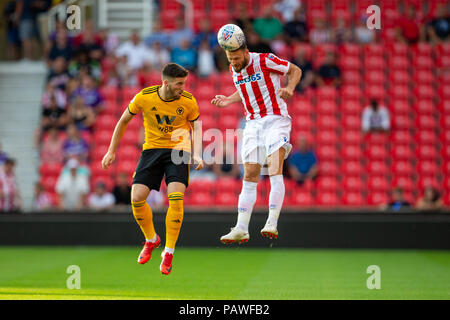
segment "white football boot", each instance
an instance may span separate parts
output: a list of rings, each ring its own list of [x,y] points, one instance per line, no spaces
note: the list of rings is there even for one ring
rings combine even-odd
[[[276,227],[272,225],[267,222],[264,227],[261,231],[261,235],[270,239],[277,239],[278,237],[278,231]]]
[[[238,242],[239,244],[248,242],[249,238],[249,233],[235,227],[230,229],[232,230],[227,234],[221,237],[220,240],[222,243],[227,244]]]

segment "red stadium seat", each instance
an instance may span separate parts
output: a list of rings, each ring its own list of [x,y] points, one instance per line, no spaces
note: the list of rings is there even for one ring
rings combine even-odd
[[[388,176],[390,172],[390,171],[385,161],[379,160],[375,161],[370,161],[367,165],[367,170],[370,175],[375,176],[375,175],[380,176]]]
[[[320,161],[331,160],[335,160],[338,156],[338,152],[335,146],[331,145],[319,145],[316,150],[317,155]]]
[[[400,55],[394,55],[396,56],[391,56],[389,60],[388,61],[389,69],[392,70],[408,70],[410,67],[410,63],[408,58],[404,56]]]
[[[413,57],[412,60],[413,65],[416,70],[429,70],[434,67],[434,62],[432,58],[429,56],[415,56],[417,57]]]
[[[406,69],[398,69],[396,70],[392,70],[392,72],[390,72],[389,79],[390,82],[393,83],[401,85],[409,85],[410,81],[411,81],[411,77]]]
[[[341,103],[341,110],[345,115],[343,116],[346,116],[348,114],[358,115],[359,116],[362,112],[363,108],[361,103],[357,100],[342,100]]]
[[[416,186],[413,180],[408,176],[397,176],[393,179],[392,183],[392,187],[400,187],[406,192],[411,192],[415,190],[416,188]]]
[[[421,130],[434,130],[438,128],[438,120],[432,115],[421,115],[417,117],[416,121],[417,127]]]
[[[194,192],[196,193],[191,193],[188,199],[187,204],[185,200],[186,205],[197,206],[210,206],[214,204],[214,195],[209,192]]]
[[[367,201],[369,205],[377,206],[387,204],[389,200],[388,196],[387,196],[386,192],[374,192],[370,191],[367,198]]]
[[[347,86],[342,86],[341,91],[341,99],[346,100],[357,100],[361,99],[362,95],[363,95],[361,89],[359,85],[345,85]]]
[[[435,114],[436,110],[435,109],[434,103],[432,99],[428,99],[424,100],[420,100],[414,105],[414,109],[418,114],[423,115],[431,115]]]
[[[342,183],[344,190],[349,191],[360,191],[365,189],[365,182],[358,176],[348,176],[343,179],[343,183]]]
[[[216,193],[214,201],[214,205],[221,206],[228,206],[232,207],[236,206],[237,202],[237,196],[234,192],[226,191],[224,192]]]
[[[366,88],[366,92],[367,90],[367,88],[373,85],[384,85],[386,80],[386,76],[384,70],[373,70],[366,72],[365,73],[365,78],[364,78],[367,85]]]
[[[439,138],[435,131],[433,130],[420,130],[416,136],[416,138],[415,140],[419,142],[421,144],[432,144],[436,145],[438,143],[439,139]]]
[[[441,100],[450,100],[450,84],[446,84],[439,86],[438,93]]]
[[[338,205],[340,201],[336,192],[331,192],[327,191],[325,192],[318,192],[317,196],[316,197],[316,204],[320,206],[334,206]]]
[[[386,68],[386,64],[385,60],[382,56],[378,56],[374,55],[375,56],[369,55],[371,56],[366,56],[364,64],[364,66],[367,71],[367,72],[371,72],[373,70],[385,70]]]
[[[340,185],[337,180],[336,178],[329,176],[331,177],[320,176],[322,177],[317,178],[317,186],[318,190],[323,191],[336,191],[338,190]]]
[[[58,177],[60,174],[63,168],[63,164],[49,163],[42,163],[39,167],[39,172],[41,176],[41,177],[54,176]]]
[[[310,101],[306,99],[302,100],[300,100],[296,98],[294,98],[292,102],[289,106],[289,110],[294,116],[299,115],[305,115],[309,116],[313,111],[314,107]]]
[[[395,115],[393,118],[393,128],[397,130],[410,130],[414,128],[414,121],[407,115]]]
[[[338,143],[339,139],[335,131],[333,130],[321,130],[317,132],[316,139],[317,143],[322,144],[330,144],[334,145],[334,144]]]
[[[418,184],[417,185],[419,190],[422,192],[426,187],[431,186],[439,190],[442,188],[442,185],[435,176],[419,176]]]
[[[390,184],[386,178],[382,176],[372,176],[374,177],[369,177],[368,182],[368,186],[369,190],[371,190],[383,192],[388,192],[386,191],[390,189]]]
[[[103,145],[97,145],[90,151],[90,155],[91,161],[101,161],[106,153],[107,153],[109,145],[105,144]]]
[[[103,129],[108,130],[113,130],[118,120],[115,116],[109,115],[99,115],[97,118],[95,126],[100,130]]]
[[[344,116],[342,120],[342,124],[346,131],[347,130],[360,130],[361,128],[361,120],[360,116],[349,114]]]
[[[318,165],[320,174],[326,176],[336,176],[340,173],[340,169],[336,163],[335,161],[320,161]]]
[[[336,103],[335,100],[318,100],[317,105],[317,111],[319,116],[326,115],[334,115],[338,112],[338,108]]]
[[[137,165],[137,161],[140,157],[141,149],[138,148],[134,145],[121,145],[118,149],[116,153],[117,159],[119,161],[124,161],[122,160],[129,161],[136,161]]]
[[[342,203],[347,206],[358,207],[365,205],[366,200],[361,192],[353,191],[351,192],[345,192],[342,198]]]
[[[361,70],[362,66],[362,64],[360,58],[355,56],[341,56],[339,60],[339,65],[344,72],[348,70],[354,70],[356,71]]]
[[[410,146],[408,145],[395,145],[391,150],[391,156],[396,160],[408,160],[412,158],[413,158],[414,155],[412,150]]]
[[[335,100],[337,97],[337,89],[331,86],[322,86],[324,87],[319,87],[317,90],[317,99],[322,100]]]
[[[441,170],[435,161],[429,160],[425,160],[427,161],[420,161],[418,164],[418,171],[421,176],[435,176],[441,173]]]
[[[347,161],[342,164],[342,171],[345,176],[360,176],[365,172],[364,168],[361,164],[360,161]]]
[[[406,85],[392,85],[390,91],[390,96],[394,99],[402,99],[404,100],[409,99],[410,95],[410,91],[408,86]]]
[[[314,203],[314,199],[311,194],[310,192],[298,189],[297,189],[286,199],[287,201],[286,205],[297,206],[312,206]]]
[[[434,98],[436,95],[436,93],[432,85],[430,84],[421,84],[417,85],[414,91],[414,96],[415,94],[416,99],[420,100],[423,99],[434,99]]]
[[[348,70],[343,70],[341,75],[342,79],[342,83],[345,85],[359,85],[362,81],[362,79],[361,74],[359,70],[351,70],[346,69]]]
[[[368,145],[367,144],[367,148],[370,148],[371,145],[379,145],[388,146],[390,140],[388,135],[384,133],[375,132],[371,132],[367,134],[366,133],[365,140]]]
[[[420,145],[417,150],[417,156],[422,160],[434,160],[438,158],[439,156],[439,154],[435,146],[433,145]]]
[[[215,181],[213,184],[217,193],[218,193],[222,190],[225,190],[233,192],[236,194],[239,194],[241,190],[241,185],[242,185],[241,181],[233,178],[226,178],[222,177]]]
[[[393,162],[391,169],[393,173],[397,176],[412,176],[416,171],[409,160],[400,160]]]
[[[368,159],[375,160],[384,160],[388,158],[389,154],[387,149],[385,145],[368,145],[365,154],[366,155]]]
[[[329,129],[330,130],[337,130],[335,129],[339,128],[339,124],[335,116],[327,115],[323,115],[318,118],[317,123],[318,128],[321,130]]]
[[[343,43],[341,46],[341,54],[345,55],[346,56],[354,56],[359,57],[361,53],[361,48],[359,45],[351,43]],[[332,5],[336,5],[336,1],[334,1],[333,0]],[[349,3],[351,1],[346,0],[345,1]],[[343,1],[339,1],[337,2],[341,2]]]
[[[347,146],[343,146],[342,149],[341,153],[343,158],[347,160],[361,160],[363,157],[363,153],[361,147],[357,145],[345,145]]]
[[[423,84],[430,85],[434,84],[435,80],[436,80],[434,75],[431,70],[419,70],[416,72],[414,72],[413,77],[414,82],[419,84]]]
[[[299,130],[297,129],[304,130],[310,130],[313,126],[313,122],[310,117],[309,115],[298,115],[294,117],[293,116],[293,121],[292,125],[295,130]]]
[[[342,132],[341,137],[342,142],[346,144],[361,144],[363,141],[363,136],[359,130],[346,130]]]
[[[414,141],[413,135],[411,134],[409,130],[395,130],[391,135],[391,141],[396,144],[402,144],[404,145],[413,143]]]

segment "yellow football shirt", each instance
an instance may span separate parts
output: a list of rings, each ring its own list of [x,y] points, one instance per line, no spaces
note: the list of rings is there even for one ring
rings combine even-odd
[[[191,152],[191,143],[190,134],[191,126],[190,122],[198,119],[199,115],[199,110],[195,97],[184,90],[179,100],[163,100],[158,93],[159,85],[146,88],[137,94],[130,103],[128,107],[129,112],[135,115],[142,111],[143,115],[143,123],[145,131],[145,142],[143,146],[143,150],[150,149],[157,149],[166,148],[186,151]]]

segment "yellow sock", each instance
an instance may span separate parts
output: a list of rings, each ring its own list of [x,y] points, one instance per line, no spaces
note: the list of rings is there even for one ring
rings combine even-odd
[[[166,223],[166,248],[174,249],[179,235],[183,219],[183,200],[184,194],[180,192],[173,192],[168,195],[169,201],[169,208],[167,212],[165,223]]]
[[[138,223],[147,240],[153,239],[155,235],[155,231],[153,223],[153,218],[152,211],[146,200],[136,202],[132,202],[132,206],[133,214],[137,223]]]

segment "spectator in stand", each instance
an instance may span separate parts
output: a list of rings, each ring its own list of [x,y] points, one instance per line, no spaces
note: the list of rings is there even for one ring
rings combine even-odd
[[[315,75],[311,61],[307,60],[306,53],[304,49],[298,46],[295,56],[294,55],[293,63],[299,67],[302,71],[302,75],[301,79],[296,88],[297,92],[304,92],[308,88],[313,86],[315,79]]]
[[[60,30],[56,33],[56,37],[51,47],[47,58],[49,62],[47,63],[51,64],[56,58],[61,57],[68,61],[72,58],[73,52],[72,46],[70,45],[69,40],[69,39],[65,30]]]
[[[387,204],[382,206],[382,209],[387,210],[391,210],[396,212],[401,211],[405,209],[409,209],[412,205],[407,201],[405,200],[404,196],[404,192],[403,188],[399,187],[397,187],[393,189],[392,194],[392,200]]]
[[[86,161],[88,159],[89,151],[89,147],[85,140],[81,136],[79,131],[76,125],[72,123],[68,125],[66,132],[67,134],[67,138],[63,145],[64,157],[66,160],[70,158],[76,157],[82,161]]]
[[[16,176],[14,171],[16,162],[13,158],[7,158],[2,167],[0,167],[0,212],[16,212],[22,210],[22,200],[19,191]]]
[[[431,43],[436,44],[449,40],[450,30],[450,16],[448,10],[448,4],[440,4],[437,9],[435,17],[428,23],[427,28],[427,32]]]
[[[363,14],[359,20],[357,25],[354,30],[354,38],[357,43],[362,44],[366,44],[370,43],[375,42],[376,38],[376,33],[374,29],[370,30],[372,29],[367,28],[367,26],[366,22],[368,18],[368,16],[364,14]]]
[[[40,150],[40,158],[42,163],[53,164],[62,164],[64,160],[63,142],[64,143],[63,139],[59,133],[59,130],[55,127],[50,127],[48,131],[48,136],[43,139]]]
[[[162,30],[162,25],[159,19],[155,19],[153,26],[153,28],[151,34],[145,39],[145,43],[147,47],[150,47],[156,42],[160,43],[163,48],[168,49],[170,46],[169,39],[169,35],[166,31]]]
[[[189,39],[183,39],[180,46],[175,48],[171,52],[171,61],[180,65],[188,70],[193,71],[197,66],[197,53],[193,47],[192,47]]]
[[[206,41],[208,45],[211,49],[216,49],[214,48],[218,46],[217,37],[217,33],[212,30],[211,28],[211,24],[209,19],[202,19],[200,22],[199,32],[195,34],[195,36],[193,41],[193,45],[196,49],[200,48],[203,41]]]
[[[371,99],[370,105],[365,107],[362,114],[362,130],[364,134],[371,132],[389,132],[390,128],[390,119],[389,112],[386,107],[380,106],[377,99]]]
[[[236,179],[240,179],[240,169],[237,163],[236,154],[232,151],[234,151],[234,142],[226,142],[223,147],[224,149],[222,153],[222,161],[215,162],[212,167],[213,171],[217,178],[226,177],[231,177]]]
[[[190,28],[185,25],[185,22],[183,17],[179,17],[181,18],[176,19],[176,29],[172,31],[169,35],[169,46],[173,51],[173,49],[182,47],[185,42],[189,43],[190,46],[193,41],[195,36],[193,32]]]
[[[39,37],[40,39],[39,30],[37,24],[37,15],[40,13],[45,11],[50,8],[51,2],[44,0],[17,0],[16,4],[15,19],[15,23],[18,24],[19,35],[23,45],[23,57],[27,60],[33,60],[33,53],[37,52]]]
[[[271,47],[267,44],[261,40],[260,36],[255,32],[253,31],[249,31],[247,35],[247,47],[250,52],[267,53],[271,53],[272,51]]]
[[[90,130],[94,124],[96,119],[96,115],[92,108],[85,105],[83,100],[79,95],[70,105],[68,109],[68,113],[69,121],[75,124],[79,131]]]
[[[147,62],[144,62],[143,67],[138,71],[137,76],[137,80],[141,88],[150,87],[148,86],[154,85],[151,81],[151,77],[154,73],[154,72],[149,62],[145,61]]]
[[[113,55],[120,43],[120,40],[117,34],[111,32],[106,28],[100,30],[99,35],[100,39],[101,37],[102,49],[104,50],[104,54],[107,56]]]
[[[51,86],[56,87],[62,90],[65,90],[67,84],[70,78],[69,74],[67,70],[67,62],[65,58],[61,56],[56,58],[51,62],[51,68],[49,73],[47,77],[47,83],[51,84]]]
[[[6,50],[7,54],[7,59],[11,60],[15,60],[19,59],[20,55],[21,41],[19,36],[19,32],[17,24],[15,18],[16,4],[17,0],[12,0],[5,5],[3,13],[4,21],[6,21],[7,41],[7,46]]]
[[[66,210],[80,210],[84,208],[86,203],[86,199],[89,192],[89,182],[87,176],[83,175],[78,172],[79,162],[75,159],[71,159],[67,162],[66,167],[69,171],[67,174],[64,167],[58,179],[56,186],[56,190],[59,196],[59,208]]]
[[[130,205],[131,203],[131,187],[128,181],[129,179],[127,174],[123,172],[122,172],[117,175],[117,182],[113,189],[113,194],[115,198],[115,204],[118,205]]]
[[[34,187],[34,197],[32,205],[33,210],[38,211],[43,211],[53,209],[54,205],[52,197],[50,193],[46,192],[44,187],[41,183],[37,182]]]
[[[406,14],[400,18],[396,32],[396,37],[397,41],[404,43],[410,44],[414,44],[420,41],[425,41],[425,28],[422,19],[417,16],[417,9],[415,5],[411,3],[412,4],[407,5],[405,10]]]
[[[166,64],[170,62],[170,54],[168,50],[162,46],[160,42],[156,41],[155,41],[148,50],[149,50],[149,54],[146,58],[145,63],[149,64],[151,68],[159,73],[163,68]]]
[[[284,26],[284,32],[288,43],[293,43],[297,41],[306,41],[308,33],[307,30],[306,19],[302,7],[294,13],[293,20],[287,22]]]
[[[113,208],[115,201],[114,195],[112,193],[108,192],[106,186],[104,182],[98,182],[95,187],[95,189],[93,193],[89,195],[88,200],[88,204],[89,208],[98,211],[102,211],[107,210]]]
[[[70,103],[80,97],[83,99],[84,104],[92,108],[95,114],[99,114],[105,107],[104,99],[103,99],[92,76],[88,75],[83,75],[81,79],[81,86],[77,89],[74,92],[70,98]]]
[[[55,95],[51,95],[48,107],[43,109],[41,120],[41,124],[40,129],[45,132],[51,127],[56,127],[60,130],[64,130],[66,128],[68,121],[67,113],[64,106],[59,106],[57,101]]]
[[[149,55],[149,51],[145,45],[145,44],[141,42],[138,32],[135,30],[130,33],[129,41],[123,43],[117,48],[116,53],[116,57],[122,60],[126,65],[130,73],[135,72],[143,66],[144,62]]]
[[[97,82],[100,79],[102,70],[99,61],[90,58],[88,50],[79,49],[76,53],[75,58],[69,63],[68,70],[69,75],[73,78],[79,77],[83,74],[90,74]]]
[[[295,13],[299,10],[301,9],[301,1],[299,0],[276,0],[273,6],[274,11],[281,15],[283,23],[287,23],[293,21],[295,18]]]
[[[418,201],[416,205],[416,209],[423,211],[437,211],[442,209],[443,208],[443,204],[441,196],[438,190],[436,189],[432,186],[427,186],[425,189],[424,194]]]
[[[0,168],[5,163],[8,158],[8,157],[7,153],[2,150],[2,146],[0,142]]]
[[[263,15],[255,20],[253,24],[253,29],[260,37],[264,41],[271,41],[281,35],[283,31],[283,26],[279,19],[273,16],[271,5],[267,5],[263,10]]]
[[[215,72],[215,66],[214,53],[211,48],[208,41],[205,38],[201,43],[200,47],[198,50],[198,59],[197,66],[198,64],[197,72],[199,76],[205,78],[209,76],[213,73]]]
[[[42,108],[46,109],[50,107],[51,99],[54,98],[58,107],[62,109],[65,109],[67,102],[65,91],[64,91],[58,87],[53,85],[54,84],[50,82],[46,84],[46,88],[42,96],[41,102]]]
[[[341,71],[336,62],[336,55],[332,52],[327,52],[326,55],[324,64],[320,67],[317,73],[316,81],[319,86],[330,85],[335,87],[339,87],[341,83]]]
[[[306,180],[312,180],[316,178],[318,174],[318,161],[314,151],[312,149],[308,144],[307,137],[301,136],[298,142],[298,150],[291,155],[288,160],[288,170],[291,177],[301,186]]]
[[[253,29],[254,18],[248,16],[249,8],[246,7],[246,3],[244,2],[238,2],[234,4],[237,6],[237,17],[235,17],[233,23],[237,25],[242,29],[245,34]]]
[[[73,41],[75,48],[88,52],[88,54],[95,50],[101,50],[103,43],[103,39],[101,34],[96,32],[94,24],[92,20],[86,20],[82,29],[81,33],[74,37]]]
[[[352,42],[353,40],[352,32],[351,28],[348,27],[346,22],[344,18],[340,17],[338,17],[336,21],[336,25],[333,29],[332,34],[333,42],[337,44],[338,45],[340,45],[347,42]]]
[[[333,35],[331,30],[327,25],[325,20],[321,18],[316,18],[314,21],[314,26],[310,29],[309,34],[309,41],[313,44],[318,44],[331,43],[333,39]]]

